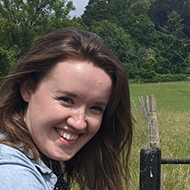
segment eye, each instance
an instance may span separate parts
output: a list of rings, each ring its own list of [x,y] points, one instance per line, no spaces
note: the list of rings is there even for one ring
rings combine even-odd
[[[102,113],[104,111],[103,107],[99,106],[93,106],[89,109],[95,110],[93,111],[98,112]]]
[[[60,100],[65,103],[68,104],[74,104],[74,103],[72,99],[68,97],[61,97]]]

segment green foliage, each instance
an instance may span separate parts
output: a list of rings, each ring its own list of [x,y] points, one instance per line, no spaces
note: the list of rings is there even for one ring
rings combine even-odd
[[[156,53],[156,58],[159,65],[158,66],[155,70],[158,73],[162,74],[166,74],[173,73],[171,74],[180,73],[185,73],[186,69],[189,65],[189,59],[188,59],[190,48],[190,40],[177,37],[182,33],[183,28],[183,24],[182,22],[183,20],[179,14],[174,11],[172,13],[168,15],[168,19],[166,23],[167,24],[160,28],[162,32],[159,33],[156,43],[154,43],[154,47],[153,48]]]
[[[74,9],[72,2],[68,2],[59,0],[53,1],[55,0],[46,0],[42,1],[36,0],[21,1],[15,0],[4,1],[0,5],[0,20],[2,21],[0,35],[0,44],[6,44],[8,48],[17,45],[20,50],[18,56],[24,54],[28,49],[35,39],[57,28],[67,26],[69,25],[69,19],[67,18],[70,11]]]
[[[128,71],[130,78],[136,78],[153,79],[156,74],[171,74],[187,73],[189,65],[188,52],[190,51],[189,40],[180,38],[177,36],[183,31],[183,20],[180,15],[174,11],[168,15],[168,20],[162,28],[162,32],[156,31],[154,24],[150,18],[149,13],[149,9],[154,1],[148,0],[135,1],[129,0],[119,0],[115,1],[111,0],[90,0],[82,17],[82,19],[89,28],[99,34],[105,41],[112,50],[120,59],[124,64],[125,67]],[[154,59],[151,59],[146,56],[146,51],[149,47],[155,51]],[[108,23],[104,23],[106,19]],[[121,29],[125,31],[120,32]],[[128,36],[130,36],[130,41]]]
[[[189,23],[190,17],[189,11],[190,9],[190,1],[188,0],[158,0],[154,2],[153,2],[150,8],[149,13],[150,16],[152,21],[154,22],[157,30],[160,30],[160,26],[161,27],[164,25],[168,25],[168,19],[169,15],[173,14],[172,12],[175,12],[175,14],[177,13],[183,21],[183,25],[184,25],[183,29],[179,36],[181,36],[185,38],[190,38],[190,21]],[[175,20],[175,19],[173,21],[177,22]],[[179,30],[181,27],[180,25]],[[172,15],[173,18],[174,15]],[[170,21],[172,21],[171,19]]]
[[[104,41],[107,45],[118,57],[123,63],[128,72],[130,77],[131,77],[139,72],[139,68],[145,55],[145,49],[141,49],[138,47],[138,43],[133,39],[131,37],[123,28],[115,24],[110,22],[107,20],[103,20],[100,22],[95,21],[90,29],[90,30],[96,33],[103,38]]]
[[[145,79],[152,80],[156,74],[155,69],[157,63],[154,57],[155,56],[148,56],[150,57],[146,57],[145,56],[144,61],[140,69],[140,72],[139,77]]]
[[[140,14],[142,15],[136,16],[135,15],[134,22],[129,25],[128,24],[124,24],[129,26],[125,27],[127,31],[131,34],[132,37],[138,40],[140,44],[145,45],[147,47],[151,46],[152,40],[153,42],[156,38],[156,32],[154,26],[154,24],[147,15]]]
[[[183,73],[189,64],[189,61],[186,60],[188,57],[190,49],[190,40],[180,38],[176,37],[173,35],[167,35],[163,33],[160,33],[160,37],[159,38],[155,44],[154,48],[153,48],[156,53],[156,59],[160,66],[157,70],[156,68],[156,72],[162,74],[173,73],[171,74],[179,73]]]
[[[152,82],[165,82],[180,81],[186,81],[187,79],[186,75],[184,74],[156,74],[153,78]]]
[[[71,19],[69,15],[70,11],[74,10],[74,5],[73,7],[72,1],[62,0],[45,0],[41,1],[37,0],[26,0],[28,1],[20,0],[9,0],[0,2],[0,22],[1,20],[0,40],[1,56],[0,58],[1,66],[3,62],[3,72],[6,73],[10,64],[6,63],[8,61],[11,63],[27,52],[31,45],[35,40],[41,36],[46,34],[53,30],[63,27],[72,26],[80,26],[76,18]],[[10,54],[12,55],[10,59]]]
[[[0,46],[0,58],[1,62],[0,67],[0,77],[5,76],[7,73],[8,75],[9,68],[13,65],[16,60],[15,59],[15,50],[18,48],[14,47],[12,49],[8,50],[7,49],[4,45],[4,47],[2,46]]]
[[[151,5],[151,0],[134,0],[136,1],[131,1],[131,5],[130,7],[133,13],[134,12],[136,16],[140,15],[148,15],[149,9]]]
[[[183,20],[181,17],[182,16],[175,11],[171,11],[173,12],[168,15],[168,19],[166,23],[166,26],[165,24],[162,28],[161,26],[161,31],[162,31],[167,34],[171,35],[178,36],[182,33],[184,27]]]
[[[129,54],[134,52],[134,43],[130,35],[125,32],[124,29],[117,25],[108,21],[109,20],[103,20],[100,22],[95,22],[91,30],[95,32],[104,39],[105,44],[118,56],[122,62],[129,62]]]
[[[137,82],[145,83],[149,83],[166,82],[170,82],[181,81],[185,81],[189,79],[187,78],[186,74],[159,74],[154,72],[156,71],[152,70],[148,71],[144,69],[141,68],[140,72],[141,72],[139,76],[141,77],[139,77],[134,80],[130,80],[130,83],[139,83]]]
[[[53,30],[63,27],[71,26],[95,32],[102,37],[107,45],[119,58],[123,62],[124,66],[128,72],[130,79],[148,81],[155,81],[159,78],[168,81],[170,77],[164,77],[164,74],[183,74],[190,75],[190,43],[189,18],[190,5],[189,1],[175,0],[172,3],[168,0],[89,0],[83,15],[78,18],[69,16],[70,11],[75,9],[71,0],[46,0],[42,1],[36,0],[7,0],[0,3],[0,19],[1,25],[0,36],[0,40],[1,56],[0,60],[6,73],[10,64],[27,52],[32,43],[39,37],[48,33]],[[155,53],[151,56],[146,53],[150,49]],[[11,62],[8,65],[7,61]]]

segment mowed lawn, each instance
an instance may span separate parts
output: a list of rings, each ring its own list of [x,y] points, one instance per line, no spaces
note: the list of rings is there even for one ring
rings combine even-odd
[[[173,83],[169,83],[139,84],[130,84],[130,88],[131,100],[133,100],[139,109],[138,98],[139,96],[154,95],[156,99],[157,103],[157,112],[158,124],[160,136],[160,144],[162,152],[162,158],[190,158],[190,82],[177,82]],[[148,144],[147,129],[147,123],[141,111],[133,109],[132,113],[134,118],[136,122],[134,125],[134,134],[132,150],[130,164],[131,173],[131,177],[129,189],[132,190],[139,190],[139,160],[140,150],[143,148],[147,148]],[[190,190],[190,165],[162,165],[162,175],[161,190]]]

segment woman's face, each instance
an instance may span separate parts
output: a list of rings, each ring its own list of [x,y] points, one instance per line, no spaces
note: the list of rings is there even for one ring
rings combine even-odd
[[[24,101],[28,103],[28,105],[25,116],[25,121],[28,129],[36,145],[40,151],[50,158],[57,160],[66,161],[72,158],[98,131],[101,125],[103,115],[109,100],[112,89],[112,82],[109,76],[100,68],[93,65],[92,63],[83,61],[63,61],[58,63],[49,75],[39,85],[37,89],[33,92],[29,85],[26,82],[21,89],[21,94]]]

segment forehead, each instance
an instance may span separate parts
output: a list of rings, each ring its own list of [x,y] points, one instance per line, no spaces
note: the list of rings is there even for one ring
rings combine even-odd
[[[96,76],[97,81],[99,77],[105,75],[109,76],[109,74],[102,68],[89,61],[81,60],[68,60],[64,61],[61,61],[56,64],[51,71],[47,76],[46,78],[52,77],[54,75],[68,75],[73,74],[73,78],[74,77],[78,77],[74,75],[74,72],[75,73],[87,76],[91,75],[92,78],[94,73]]]
[[[80,90],[85,91],[87,92],[85,93],[91,93],[90,90],[99,93],[104,90],[107,89],[111,88],[112,84],[112,82],[108,74],[102,69],[96,66],[90,62],[84,61],[60,61],[49,74],[46,80],[51,80],[51,83],[53,83],[53,86],[58,87],[61,89],[66,89],[64,88],[75,90],[79,92]]]

